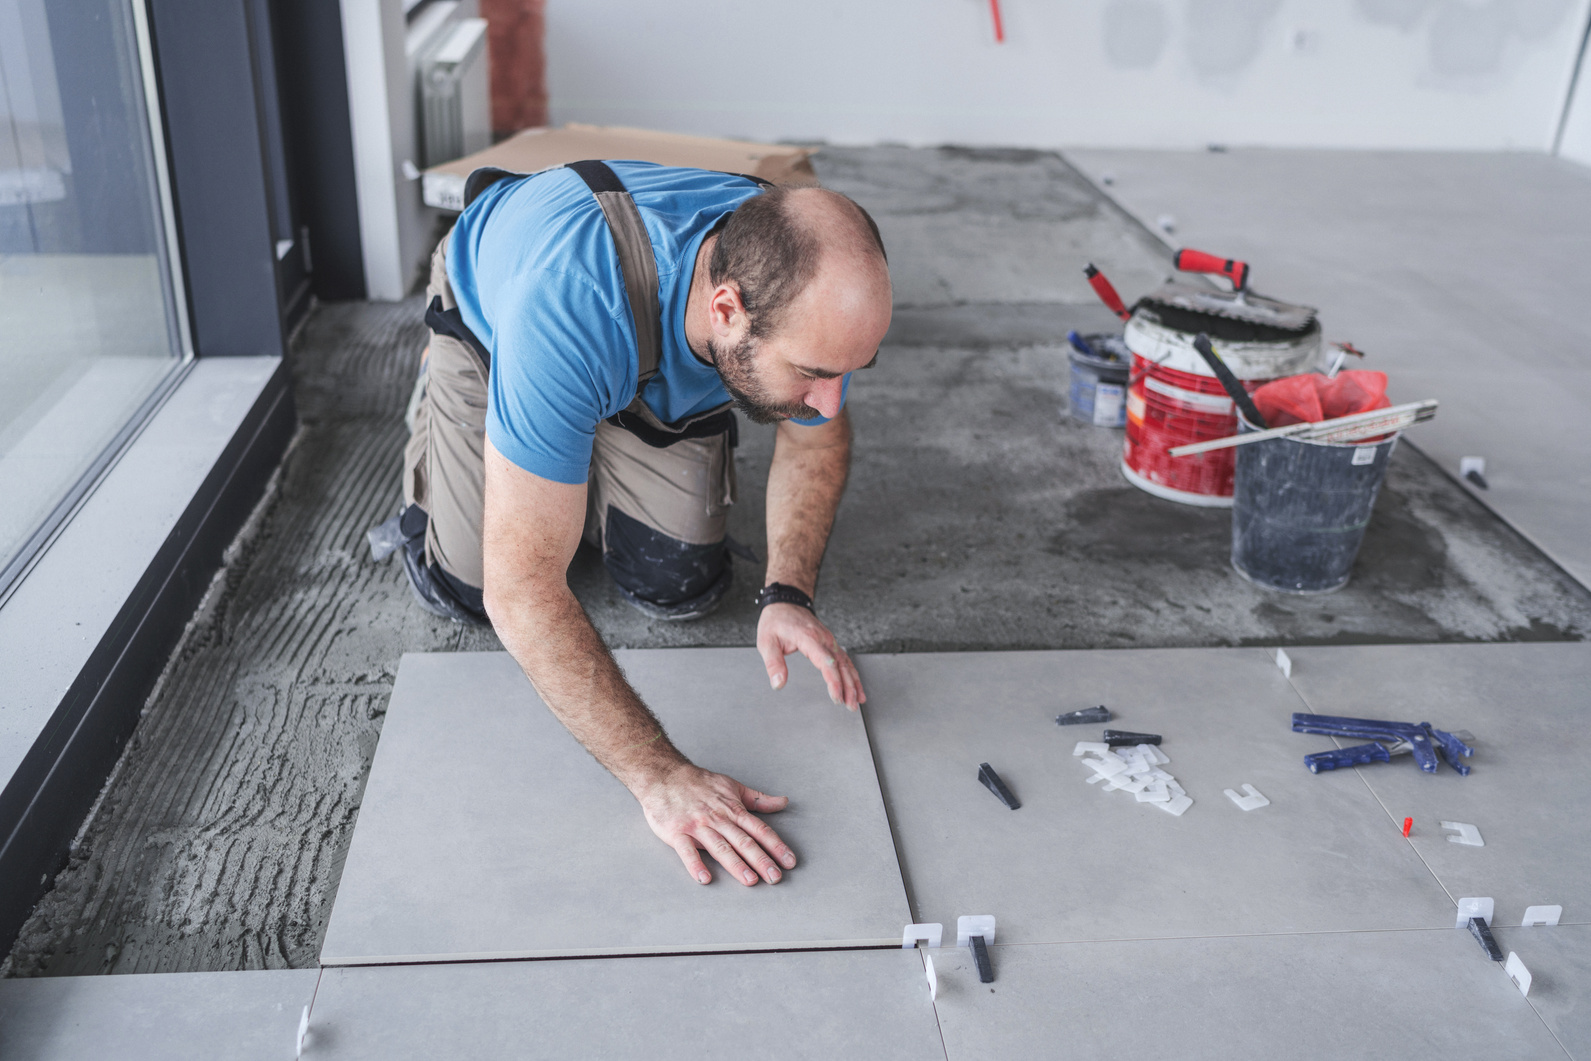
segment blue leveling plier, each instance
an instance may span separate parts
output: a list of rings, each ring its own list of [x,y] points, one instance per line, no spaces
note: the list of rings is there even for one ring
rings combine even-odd
[[[1296,713],[1291,717],[1294,732],[1322,734],[1338,737],[1369,737],[1374,743],[1307,755],[1304,760],[1311,773],[1375,762],[1388,762],[1394,754],[1409,750],[1422,771],[1433,773],[1438,770],[1437,751],[1461,775],[1467,775],[1471,768],[1461,760],[1473,754],[1473,748],[1456,734],[1434,728],[1428,723],[1415,724],[1387,721]],[[1466,732],[1465,738],[1473,740]]]

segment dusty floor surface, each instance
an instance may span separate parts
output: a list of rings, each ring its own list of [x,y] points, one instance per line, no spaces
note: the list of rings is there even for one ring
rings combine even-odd
[[[820,585],[819,610],[853,651],[1121,647],[1583,638],[1591,628],[1591,595],[1451,483],[1411,446],[1400,446],[1349,587],[1328,597],[1296,598],[1259,591],[1228,566],[1229,515],[1162,502],[1127,486],[1118,472],[1120,433],[1065,421],[1066,366],[1060,336],[1111,325],[1084,285],[1080,267],[1091,259],[1134,290],[1167,272],[1166,252],[1049,153],[874,148],[825,150],[817,162],[822,179],[873,210],[891,252],[898,312],[884,356],[851,390],[857,445],[852,479]],[[492,633],[433,620],[412,604],[398,563],[372,563],[362,533],[396,508],[403,409],[424,335],[417,298],[399,305],[341,304],[320,308],[294,354],[303,431],[170,666],[69,863],[25,927],[4,968],[12,976],[313,966],[400,654],[499,647]],[[594,554],[581,551],[570,578],[597,625],[613,646],[740,645],[754,641],[756,568],[740,564],[738,588],[720,613],[696,624],[652,624],[622,603]],[[761,504],[772,431],[744,425],[734,535],[763,552]]]

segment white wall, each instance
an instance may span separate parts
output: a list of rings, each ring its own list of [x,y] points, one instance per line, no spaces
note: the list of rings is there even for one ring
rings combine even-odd
[[[402,115],[404,17],[400,0],[341,0],[341,6],[360,229],[367,297],[387,301],[402,299],[405,285],[399,206],[402,176],[399,138],[403,133]]]
[[[1164,147],[1246,145],[1547,150],[1553,142],[1589,0],[1001,0],[1007,43],[994,43],[988,0],[674,0],[548,0],[549,87],[554,120],[632,124],[693,133],[851,142],[896,141]]]
[[[354,149],[359,218],[367,294],[372,300],[395,301],[403,297],[428,258],[439,212],[424,205],[421,184],[416,174],[421,151],[416,81],[418,37],[428,39],[439,23],[478,15],[478,0],[446,0],[419,11],[411,24],[405,12],[417,6],[404,0],[340,0]]]

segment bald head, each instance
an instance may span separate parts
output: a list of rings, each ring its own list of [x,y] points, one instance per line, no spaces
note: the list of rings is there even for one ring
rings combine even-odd
[[[748,317],[751,338],[765,338],[780,329],[791,308],[808,290],[818,278],[826,296],[842,291],[847,299],[889,305],[889,275],[884,248],[875,223],[862,207],[842,194],[819,188],[773,188],[740,205],[718,236],[709,261],[709,277],[713,285],[734,283]]]

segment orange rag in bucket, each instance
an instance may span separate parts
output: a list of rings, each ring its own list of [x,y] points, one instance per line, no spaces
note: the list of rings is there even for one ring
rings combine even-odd
[[[1387,374],[1377,371],[1347,370],[1341,372],[1333,379],[1317,373],[1299,375],[1276,380],[1261,386],[1252,393],[1252,399],[1269,427],[1279,427],[1304,422],[1315,422],[1388,407],[1392,404],[1386,396]]]

